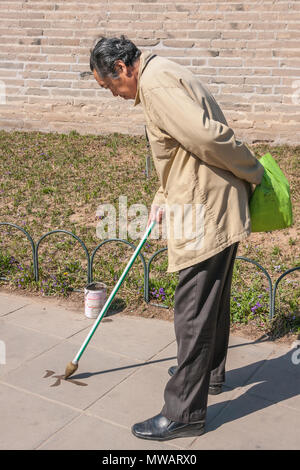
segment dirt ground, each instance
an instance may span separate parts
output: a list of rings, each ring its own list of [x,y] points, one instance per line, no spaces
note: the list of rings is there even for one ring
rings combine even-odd
[[[300,234],[298,227],[291,227],[283,230],[278,230],[273,232],[257,233],[251,233],[250,235],[244,243],[248,243],[254,246],[259,246],[263,250],[268,250],[272,246],[276,245],[282,248],[286,254],[296,253],[295,252],[299,253],[299,244],[295,245],[290,245],[289,242],[290,239],[299,240]]]

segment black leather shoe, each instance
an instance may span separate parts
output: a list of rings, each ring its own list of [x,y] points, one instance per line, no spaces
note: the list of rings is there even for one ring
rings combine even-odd
[[[190,423],[189,424],[177,422],[172,421],[165,417],[159,414],[143,422],[135,424],[132,428],[132,432],[136,437],[144,439],[161,441],[173,439],[178,438],[196,436],[202,435],[205,431],[205,426],[204,422]]]
[[[209,386],[209,392],[207,392],[211,395],[216,395],[221,393],[222,391],[222,384],[212,384],[210,385]],[[171,366],[168,370],[169,375],[172,376],[175,374],[177,367],[178,366]]]

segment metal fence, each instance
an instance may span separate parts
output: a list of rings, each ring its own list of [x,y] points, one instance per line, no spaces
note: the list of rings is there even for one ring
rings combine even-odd
[[[81,246],[84,251],[87,261],[87,285],[93,283],[93,268],[94,258],[99,249],[106,243],[115,242],[120,242],[129,245],[134,251],[136,247],[134,244],[125,240],[117,238],[106,239],[97,246],[90,255],[88,250],[85,244],[78,236],[71,232],[64,230],[57,229],[46,233],[35,243],[30,234],[23,228],[15,224],[7,222],[0,222],[0,226],[10,226],[22,232],[27,238],[31,246],[34,278],[37,283],[39,280],[39,255],[38,253],[41,242],[47,237],[55,233],[63,233],[75,238]],[[254,265],[263,273],[267,280],[269,285],[269,318],[273,318],[275,311],[276,291],[277,293],[278,286],[282,279],[293,271],[300,270],[300,266],[289,269],[280,275],[273,285],[270,275],[267,270],[256,261],[242,256],[237,256],[236,259],[245,261]],[[155,257],[161,253],[167,250],[167,247],[160,249],[153,254],[147,263],[142,253],[138,253],[142,262],[144,271],[144,299],[146,303],[150,303],[150,292],[149,286],[150,268]],[[169,308],[165,305],[151,303],[153,305],[164,308]],[[4,277],[0,277],[0,280],[10,281]]]

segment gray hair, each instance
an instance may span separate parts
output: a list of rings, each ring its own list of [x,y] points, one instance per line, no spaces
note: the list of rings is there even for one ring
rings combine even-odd
[[[102,37],[97,39],[95,44],[90,52],[90,68],[92,72],[96,69],[96,70],[102,78],[109,76],[112,78],[118,78],[118,73],[115,69],[116,61],[120,60],[123,61],[126,66],[132,66],[141,55],[141,51],[137,48],[133,42],[123,35],[119,38],[108,38]]]

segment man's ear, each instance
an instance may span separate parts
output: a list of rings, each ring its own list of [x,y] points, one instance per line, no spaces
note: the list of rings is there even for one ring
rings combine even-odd
[[[115,70],[119,75],[125,71],[126,67],[125,63],[121,60],[117,60],[115,63]]]
[[[131,68],[126,66],[124,62],[121,60],[117,60],[115,63],[115,69],[118,73],[118,75],[124,74],[129,77],[132,75]]]

